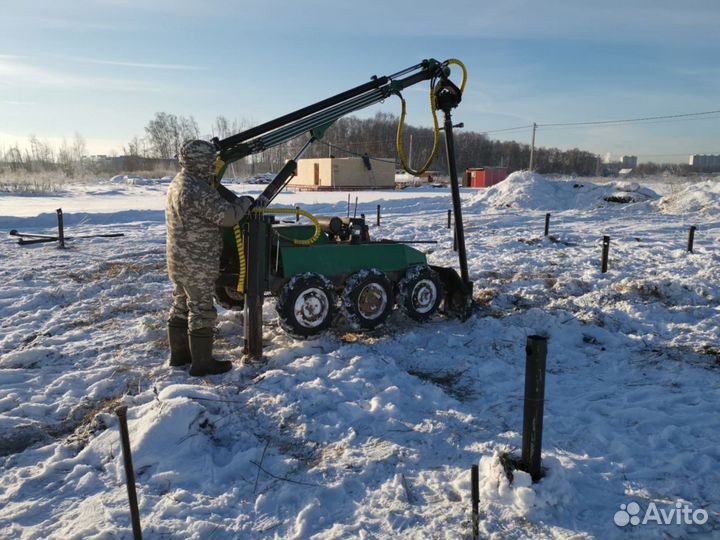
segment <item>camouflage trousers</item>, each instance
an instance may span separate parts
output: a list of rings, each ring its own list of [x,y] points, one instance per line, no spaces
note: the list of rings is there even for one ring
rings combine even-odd
[[[173,303],[169,314],[169,318],[187,319],[189,331],[193,331],[205,328],[214,328],[217,317],[217,313],[214,304],[214,294],[215,280],[194,280],[189,282],[174,281],[173,298]]]

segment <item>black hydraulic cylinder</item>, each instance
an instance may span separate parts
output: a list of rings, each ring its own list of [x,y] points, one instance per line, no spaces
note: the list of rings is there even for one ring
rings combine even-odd
[[[451,114],[449,110],[444,111],[445,116],[444,129],[446,144],[447,159],[450,176],[453,209],[453,213],[455,218],[455,233],[457,240],[457,244],[461,278],[465,286],[470,290],[472,285],[469,279],[462,213],[456,163],[455,158],[453,128]]]
[[[522,449],[521,461],[525,469],[531,476],[535,483],[542,477],[541,460],[543,420],[545,392],[545,381],[547,346],[547,338],[534,335],[527,338],[526,351],[526,367],[524,405]]]
[[[60,248],[65,248],[64,226],[64,222],[63,213],[61,208],[56,210],[57,214],[58,224],[58,240]]]
[[[610,237],[606,235],[607,236],[603,236],[602,248],[601,271],[602,273],[606,273],[608,269],[608,264],[610,244]]]
[[[267,185],[262,194],[268,201],[272,201],[275,197],[282,189],[290,178],[295,175],[297,168],[297,162],[293,159],[287,161],[283,168],[278,173],[271,183]]]
[[[295,157],[287,162],[272,181],[263,191],[259,198],[264,198],[268,205],[285,186],[296,173],[297,169],[297,162],[308,149],[316,139],[312,136],[300,150]]]
[[[127,489],[131,515],[133,534],[135,540],[142,540],[142,535],[136,490],[134,470],[133,466],[127,421],[127,406],[123,406],[117,407],[115,411],[119,421],[122,451],[126,476]]]
[[[696,226],[691,226],[689,230],[688,241],[687,251],[692,253],[694,248],[694,240],[695,232],[697,228]]]
[[[245,295],[244,314],[245,352],[250,359],[257,360],[262,357],[262,341],[263,329],[262,312],[264,300],[264,293],[268,284],[271,226],[267,219],[261,216],[257,216],[247,221],[247,252],[246,256],[247,264],[247,283]]]
[[[472,536],[473,540],[479,540],[479,469],[478,465],[472,465],[471,472],[471,489],[472,511]]]

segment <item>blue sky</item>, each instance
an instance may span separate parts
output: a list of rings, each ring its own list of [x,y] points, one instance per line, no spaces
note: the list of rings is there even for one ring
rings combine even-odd
[[[157,111],[194,116],[206,134],[216,115],[263,122],[367,81],[371,75],[389,75],[428,57],[460,59],[467,65],[470,77],[463,101],[454,116],[470,130],[491,131],[533,123],[574,122],[690,113],[720,109],[720,3],[716,0],[616,0],[596,1],[544,0],[448,0],[444,2],[416,0],[348,2],[321,0],[290,1],[86,0],[4,1],[0,21],[0,149],[33,134],[53,142],[81,133],[93,154],[120,150],[133,136],[142,136],[147,123]],[[642,160],[687,161],[687,153],[720,153],[720,113],[707,118],[650,124],[538,129],[537,142],[540,146],[578,147],[603,155],[638,154]],[[410,124],[430,126],[426,83],[407,90]],[[399,100],[393,99],[359,113],[363,117],[379,110],[399,114]],[[530,129],[490,135],[496,138],[530,141]]]

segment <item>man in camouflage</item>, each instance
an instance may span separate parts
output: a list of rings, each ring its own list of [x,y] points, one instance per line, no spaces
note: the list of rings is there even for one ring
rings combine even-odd
[[[170,366],[180,366],[191,363],[190,375],[197,376],[224,373],[232,368],[231,362],[217,362],[212,356],[215,323],[217,315],[213,302],[215,282],[218,277],[222,243],[221,228],[235,225],[251,207],[254,200],[250,197],[241,197],[231,203],[222,198],[212,185],[215,170],[216,152],[212,144],[202,140],[192,140],[183,145],[178,158],[182,168],[170,185],[166,200],[167,252],[168,273],[173,285],[173,303],[168,320],[168,334],[171,355]]]

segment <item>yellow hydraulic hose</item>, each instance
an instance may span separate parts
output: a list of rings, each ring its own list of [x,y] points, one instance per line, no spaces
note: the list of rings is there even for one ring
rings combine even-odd
[[[430,92],[430,104],[434,127],[433,131],[434,135],[433,148],[430,156],[423,166],[417,170],[412,169],[408,163],[406,158],[403,140],[405,119],[406,115],[406,103],[402,95],[398,94],[401,100],[401,114],[397,129],[396,144],[398,154],[402,165],[405,171],[414,176],[418,176],[427,171],[437,155],[439,148],[440,131],[439,124],[437,117],[437,108],[435,90],[431,85]],[[449,59],[444,63],[448,65],[457,65],[461,68],[463,75],[462,81],[460,87],[461,93],[464,92],[467,80],[467,70],[463,63],[456,59]]]
[[[254,213],[291,214],[298,214],[308,218],[312,222],[315,227],[314,235],[307,239],[292,239],[294,245],[302,245],[306,246],[315,243],[320,236],[322,231],[318,220],[310,213],[306,211],[298,209],[264,209],[258,208],[253,210]],[[239,274],[237,288],[238,293],[244,294],[245,290],[247,274],[247,265],[244,248],[243,234],[240,225],[236,224],[233,228],[239,260]]]

